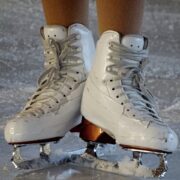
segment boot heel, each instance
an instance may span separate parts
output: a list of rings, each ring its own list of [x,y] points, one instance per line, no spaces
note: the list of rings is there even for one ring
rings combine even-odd
[[[70,132],[75,133],[80,133],[82,130],[82,121],[81,123],[70,130]]]
[[[81,138],[86,141],[88,142],[90,141],[100,143],[104,143],[115,144],[115,140],[112,138],[107,134],[100,128],[87,120],[84,118],[83,118],[81,126],[80,137]]]

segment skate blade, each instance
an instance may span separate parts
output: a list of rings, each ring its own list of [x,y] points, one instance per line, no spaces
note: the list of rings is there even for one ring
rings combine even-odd
[[[27,145],[29,146],[23,145],[14,145],[14,148],[11,161],[15,168],[21,170],[35,170],[39,169],[48,168],[52,166],[56,166],[62,164],[63,164],[69,161],[69,156],[70,158],[72,154],[82,154],[85,152],[86,148],[78,148],[66,151],[63,151],[61,143],[56,143],[50,142],[52,143],[42,144],[40,146],[40,151],[39,149],[39,145]]]
[[[82,154],[84,155],[73,155],[68,163],[69,163],[72,165],[88,168],[89,168],[106,172],[115,174],[127,176],[146,177],[153,177],[153,175],[147,170],[148,172],[148,176],[147,173],[144,169],[144,174],[136,174],[137,168],[136,162],[134,160],[134,162],[129,160],[125,162],[114,162],[108,161],[95,157],[90,154],[86,153]],[[139,167],[138,169],[140,169]]]
[[[25,147],[25,145],[14,145],[14,147],[12,155],[11,161],[15,168],[20,169],[32,169],[40,167],[43,167],[49,164],[49,155],[51,151],[50,150],[50,145],[48,144],[41,144],[40,147],[40,152],[39,157],[30,160],[28,159],[25,160],[22,156],[21,153],[21,148]],[[29,156],[31,154],[28,154],[28,158]]]
[[[159,157],[159,166],[157,168],[151,169],[152,177],[157,178],[163,178],[167,172],[168,168],[168,163],[166,157],[168,154],[172,154],[172,152],[168,152],[160,150],[159,150],[148,148],[134,146],[120,145],[123,149],[132,151],[133,152],[133,156],[132,160],[136,160],[137,161],[137,165],[140,166],[142,165],[142,158],[143,154],[153,154]]]
[[[113,162],[101,159],[98,158],[91,155],[91,154],[86,153],[82,155],[81,156],[77,155],[72,156],[68,163],[78,166],[95,169],[95,170],[99,170],[111,173],[128,176],[142,177],[149,178],[161,178],[165,176],[167,170],[168,169],[163,167],[165,166],[159,166],[158,168],[154,169],[149,168],[141,164],[139,164],[139,161],[135,159],[134,160],[126,159],[121,162]]]
[[[84,166],[88,168],[94,168],[98,170],[101,170],[117,174],[126,175],[131,175],[139,177],[150,177],[159,178],[164,177],[167,171],[168,170],[166,157],[167,153],[148,150],[146,149],[147,150],[136,149],[131,147],[125,149],[133,152],[133,156],[132,158],[125,161],[114,162],[100,159],[98,158],[97,151],[98,143],[93,142],[89,142],[87,146],[87,149],[85,153],[81,156],[76,156],[71,160],[73,164]],[[154,168],[151,168],[143,165],[142,160],[142,156],[145,154],[152,154],[158,156],[159,160],[159,165]]]
[[[138,146],[134,146],[128,145],[120,144],[121,147],[126,150],[137,151],[143,152],[144,153],[159,154],[172,154],[172,152],[164,151],[157,149],[150,148]]]

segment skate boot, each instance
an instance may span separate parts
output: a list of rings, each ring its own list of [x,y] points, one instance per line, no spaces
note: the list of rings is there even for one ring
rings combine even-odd
[[[160,157],[160,166],[151,170],[152,176],[157,177],[163,176],[167,170],[167,162],[165,158],[167,154],[171,153],[176,150],[178,143],[178,139],[175,133],[159,116],[157,112],[153,97],[149,91],[146,88],[143,81],[144,78],[142,70],[148,55],[148,42],[147,38],[137,35],[130,35],[122,36],[118,33],[113,31],[108,31],[103,33],[97,44],[95,59],[94,64],[86,82],[82,100],[81,110],[82,114],[85,118],[84,124],[86,124],[86,132],[88,128],[90,133],[85,133],[81,135],[86,141],[90,141],[87,152],[95,156],[96,154],[96,142],[101,143],[107,142],[107,137],[110,142],[115,142],[125,149],[133,151],[133,160],[137,160],[137,167],[141,165],[141,156],[145,153],[155,154]]]
[[[18,163],[22,162],[22,159],[19,153],[20,147],[29,144],[41,144],[41,150],[40,157],[48,159],[48,152],[46,144],[49,142],[55,142],[62,138],[65,134],[76,126],[81,123],[80,105],[85,82],[88,73],[91,67],[91,60],[94,53],[94,41],[91,32],[84,26],[80,24],[74,24],[67,28],[60,26],[46,26],[40,30],[44,47],[45,61],[44,65],[45,69],[44,73],[40,77],[38,81],[38,88],[27,103],[23,110],[8,122],[5,128],[5,138],[8,143],[14,146],[14,150],[12,159],[13,163],[16,167],[19,167]]]

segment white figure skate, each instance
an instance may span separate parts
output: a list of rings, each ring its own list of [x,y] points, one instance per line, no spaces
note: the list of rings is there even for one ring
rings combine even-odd
[[[97,44],[95,59],[93,67],[86,82],[82,100],[81,110],[83,115],[89,122],[85,122],[89,127],[90,132],[94,128],[95,135],[90,136],[86,136],[85,140],[90,141],[95,141],[89,144],[87,152],[95,156],[96,156],[96,142],[106,142],[106,138],[109,136],[118,144],[125,149],[131,150],[133,153],[133,160],[137,159],[137,167],[141,165],[141,157],[143,153],[150,153],[158,155],[160,158],[160,165],[156,169],[152,169],[152,176],[157,177],[163,176],[167,170],[167,162],[165,158],[167,154],[171,153],[176,150],[178,143],[178,138],[174,131],[169,128],[167,124],[162,121],[157,112],[153,98],[149,91],[144,86],[142,70],[145,59],[147,59],[147,49],[148,43],[147,38],[137,35],[128,35],[121,37],[119,33],[112,31],[108,31],[103,33]]]
[[[65,134],[81,122],[80,105],[85,82],[88,73],[91,67],[92,56],[95,50],[93,38],[91,32],[84,26],[80,24],[73,24],[67,29],[62,26],[45,26],[41,31],[42,40],[44,45],[45,63],[44,62],[45,71],[38,80],[38,88],[27,103],[23,110],[7,123],[4,134],[5,134],[5,138],[8,143],[14,146],[14,150],[12,159],[13,163],[16,167],[20,167],[20,163],[22,164],[23,160],[19,153],[20,147],[29,144],[35,144],[37,143],[41,145],[41,151],[40,156],[43,158],[48,159],[49,150],[46,145],[48,142],[57,141],[62,138]]]

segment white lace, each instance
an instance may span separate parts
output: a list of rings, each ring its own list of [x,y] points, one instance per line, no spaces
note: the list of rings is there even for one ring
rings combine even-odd
[[[138,115],[142,117],[144,121],[145,120],[155,121],[157,123],[163,124],[162,120],[161,119],[156,111],[156,108],[154,99],[150,92],[148,91],[144,84],[144,76],[142,70],[147,58],[147,50],[143,50],[139,51],[131,50],[121,44],[119,44],[115,42],[111,42],[109,47],[111,51],[109,55],[109,59],[113,64],[107,67],[107,71],[115,76],[114,80],[117,81],[121,81],[121,85],[113,88],[118,88],[122,87],[127,96],[129,100],[128,101],[132,104],[134,109],[138,111]],[[119,94],[120,97],[123,94]]]
[[[77,81],[73,76],[73,74],[77,72],[72,68],[74,67],[82,64],[84,62],[77,56],[75,55],[79,53],[79,49],[78,47],[73,45],[73,43],[77,41],[77,34],[73,34],[61,41],[57,42],[53,39],[49,39],[49,43],[50,45],[54,50],[54,57],[50,59],[50,64],[49,69],[46,70],[40,77],[38,81],[38,88],[27,103],[25,107],[22,112],[18,115],[27,115],[27,114],[39,117],[43,114],[50,112],[55,111],[59,109],[61,105],[67,102],[66,96],[67,96],[65,92],[63,92],[61,88],[65,86],[71,90],[77,87],[71,87],[68,83],[67,85],[65,79],[71,80],[75,82],[77,82]]]

